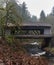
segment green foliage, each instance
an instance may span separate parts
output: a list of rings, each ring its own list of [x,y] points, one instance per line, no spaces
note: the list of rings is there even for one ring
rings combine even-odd
[[[10,2],[7,4],[6,11],[7,9],[7,14],[8,18],[7,16],[7,22],[10,22],[16,24],[14,23],[18,24],[21,20],[22,22],[22,18],[18,12],[17,13],[16,4],[18,7],[17,3]]]
[[[54,16],[52,15],[48,15],[46,18],[46,23],[48,23],[52,25],[51,28],[52,26],[51,30],[52,28],[52,32],[54,35]]]
[[[5,38],[9,45],[13,44],[14,41],[12,40],[14,40],[14,36],[12,35],[6,35]]]
[[[37,21],[37,17],[33,15],[32,18],[32,22],[36,22]]]
[[[45,21],[46,17],[44,11],[42,10],[40,14],[40,21]]]
[[[23,21],[27,22],[31,21],[31,17],[30,13],[27,9],[26,4],[24,1],[21,6],[21,13],[22,11],[21,15],[23,19]]]
[[[18,7],[17,3],[14,1],[15,2],[11,2],[7,0],[6,2],[6,0],[3,2],[7,4],[6,5],[5,7],[0,7],[0,30],[2,34],[3,37],[5,34],[4,24],[5,25],[7,25],[7,23],[12,23],[19,27],[20,23],[21,21],[22,23],[22,18],[18,12],[17,13],[16,5]]]
[[[47,18],[45,15],[44,11],[42,11],[40,18],[41,23],[43,21],[46,23],[48,23],[52,25],[51,28],[52,26],[51,31],[52,29],[52,34],[54,34],[54,8],[53,6],[52,11],[51,13],[47,15]]]
[[[0,35],[4,36],[4,29],[5,19],[5,15],[4,12],[5,14],[5,9],[4,8],[0,8]]]
[[[54,6],[52,9],[51,15],[53,15],[54,17]]]

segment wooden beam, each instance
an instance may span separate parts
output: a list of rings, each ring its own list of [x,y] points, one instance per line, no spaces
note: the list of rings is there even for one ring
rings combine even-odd
[[[15,38],[22,39],[34,39],[45,38],[52,38],[52,35],[14,35]]]

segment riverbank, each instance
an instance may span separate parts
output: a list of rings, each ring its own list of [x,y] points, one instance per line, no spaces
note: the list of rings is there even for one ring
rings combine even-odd
[[[42,57],[35,57],[29,56],[27,52],[21,47],[19,45],[13,44],[9,45],[5,40],[1,39],[0,40],[0,58],[2,61],[3,65],[48,65],[49,63],[49,62],[46,57],[40,56]],[[18,43],[17,42],[17,44],[18,44]]]

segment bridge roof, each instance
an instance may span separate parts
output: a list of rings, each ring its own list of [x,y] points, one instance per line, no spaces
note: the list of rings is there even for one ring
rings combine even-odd
[[[43,22],[23,22],[19,25],[22,26],[42,26],[47,27],[51,27],[51,24]],[[16,25],[11,23],[7,23],[7,26],[10,27],[16,26]]]
[[[51,27],[51,24],[43,22],[24,22],[23,21],[22,26],[40,26]]]
[[[20,26],[22,30],[38,30],[47,28],[51,28],[51,24],[48,24],[44,22],[23,22],[18,26]],[[6,28],[17,27],[16,25],[11,23],[7,23],[7,26],[5,26]]]

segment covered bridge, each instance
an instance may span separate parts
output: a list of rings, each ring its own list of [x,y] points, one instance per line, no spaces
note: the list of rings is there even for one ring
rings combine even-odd
[[[26,34],[22,34],[20,35],[18,34],[14,34],[15,32],[16,31],[12,29],[15,29],[19,31],[19,29],[18,25],[13,24],[11,23],[7,23],[7,26],[5,26],[6,34],[7,35],[8,33],[8,35],[12,34],[13,31],[13,36],[17,39],[44,39],[43,43],[44,41],[44,45],[41,47],[45,47],[48,46],[50,41],[51,41],[52,37],[51,26],[51,24],[49,24],[42,22],[24,22],[19,25],[21,30],[25,31],[34,30],[39,30],[40,32],[40,34],[38,35],[34,35],[28,34],[30,35]]]
[[[48,37],[52,37],[51,26],[52,25],[42,22],[24,22],[20,24],[20,29],[24,31],[35,30],[37,31],[38,29],[40,32],[40,34],[38,35],[24,35],[26,34],[22,35],[17,35],[15,34],[16,37],[22,38],[26,37],[24,38],[37,38]],[[10,23],[9,22],[5,28],[6,30],[6,34],[9,34],[7,35],[11,34],[12,30],[14,31],[12,32],[15,32],[15,30],[13,30],[15,28],[17,30],[19,30],[19,27],[14,24]]]

